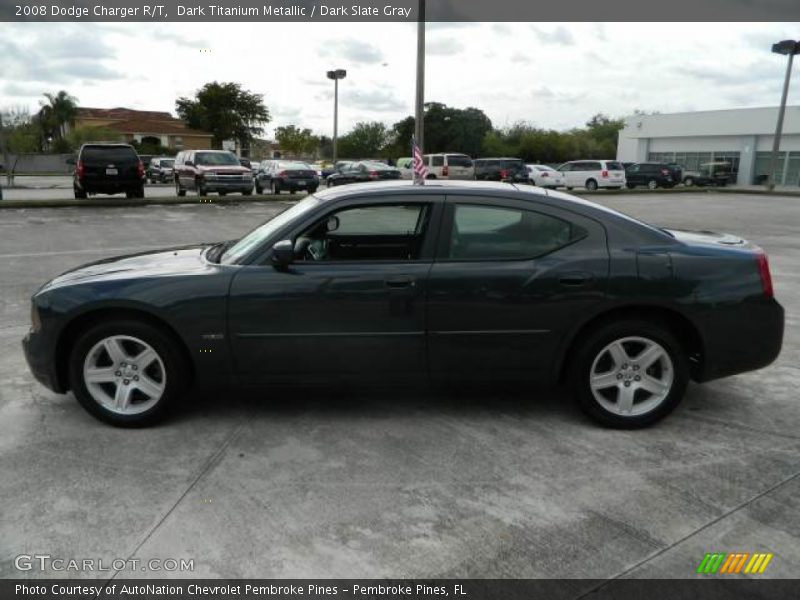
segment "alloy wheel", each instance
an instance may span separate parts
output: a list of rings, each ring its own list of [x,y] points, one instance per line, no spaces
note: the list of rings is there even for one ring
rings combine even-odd
[[[642,337],[626,337],[614,341],[605,346],[596,356],[590,370],[590,387],[595,400],[606,410],[615,415],[626,417],[632,417],[646,414],[654,410],[666,400],[672,388],[675,376],[673,364],[668,352],[661,345],[650,339]]]
[[[83,366],[83,378],[88,392],[97,403],[111,412],[122,415],[134,415],[147,411],[158,403],[165,391],[167,382],[166,371],[163,360],[151,346],[140,339],[131,336],[115,335],[99,340],[87,354]]]

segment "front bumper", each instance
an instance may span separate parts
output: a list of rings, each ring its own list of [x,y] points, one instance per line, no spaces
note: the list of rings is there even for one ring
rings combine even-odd
[[[47,388],[57,393],[65,393],[67,390],[65,382],[59,381],[54,356],[51,345],[45,336],[40,332],[30,331],[22,341],[23,350],[27,364],[35,379]]]
[[[207,179],[203,183],[206,191],[213,192],[223,191],[230,192],[242,192],[252,190],[254,186],[254,180],[231,181]]]

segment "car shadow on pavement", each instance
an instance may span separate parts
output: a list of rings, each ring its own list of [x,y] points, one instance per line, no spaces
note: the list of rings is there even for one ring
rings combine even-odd
[[[339,384],[331,386],[275,386],[255,388],[231,388],[190,392],[174,413],[169,422],[174,423],[202,418],[238,415],[255,420],[306,415],[327,417],[380,416],[411,414],[443,415],[492,413],[513,415],[517,417],[554,417],[558,419],[583,419],[582,415],[568,391],[560,388],[543,389],[520,385],[419,386],[415,385],[385,387]]]

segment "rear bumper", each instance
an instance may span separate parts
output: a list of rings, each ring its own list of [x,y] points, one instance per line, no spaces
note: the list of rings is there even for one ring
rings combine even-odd
[[[729,307],[716,307],[704,313],[699,321],[704,341],[703,358],[701,366],[694,379],[701,382],[759,369],[768,366],[780,355],[784,331],[784,309],[774,298],[765,298],[755,302],[751,302]]]
[[[299,191],[310,189],[316,189],[319,185],[319,181],[309,180],[298,181],[290,180],[276,180],[280,189],[282,190]]]
[[[89,193],[114,194],[124,192],[131,190],[138,190],[144,186],[144,180],[140,179],[130,179],[114,181],[100,181],[82,180],[78,179],[74,181],[75,187]]]
[[[252,190],[254,186],[253,180],[245,181],[238,181],[232,182],[224,181],[206,180],[203,184],[206,190],[210,192],[216,192],[220,191],[233,192],[239,191],[242,192]]]

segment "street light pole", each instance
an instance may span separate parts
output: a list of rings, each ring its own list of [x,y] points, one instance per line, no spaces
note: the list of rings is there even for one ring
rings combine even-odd
[[[338,124],[338,80],[346,78],[346,70],[342,69],[327,71],[327,78],[334,80],[334,117],[333,140],[333,160],[334,166],[337,161]]]
[[[785,55],[788,55],[788,61],[782,94],[781,104],[779,108],[775,135],[773,140],[773,144],[768,175],[768,183],[767,187],[769,191],[774,190],[775,184],[775,172],[780,144],[790,81],[794,55],[800,53],[800,42],[789,40],[785,40],[772,45],[772,52]]]
[[[425,62],[425,0],[419,0],[418,13],[417,46],[416,87],[415,114],[415,135],[416,141],[421,153],[424,153],[424,96]]]

